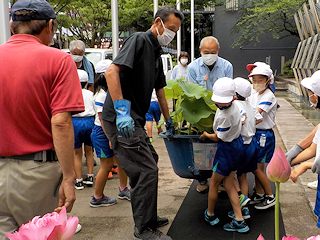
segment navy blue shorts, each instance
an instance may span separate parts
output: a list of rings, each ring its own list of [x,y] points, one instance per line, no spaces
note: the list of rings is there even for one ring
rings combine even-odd
[[[225,176],[229,176],[229,174],[233,171],[237,170],[238,165],[243,151],[243,141],[241,135],[239,137],[235,139],[231,142],[224,142],[220,140],[217,146],[217,150],[214,158],[213,167],[213,171],[216,172],[221,175]]]
[[[269,163],[274,153],[275,147],[275,137],[274,133],[272,129],[267,130],[263,130],[257,129],[255,134],[258,147],[257,160],[258,163]],[[260,139],[262,134],[265,134],[266,139],[264,147],[260,146]]]
[[[74,140],[75,138],[74,144],[74,148],[77,149],[82,147],[82,143],[83,144],[87,146],[92,146],[92,143],[90,135],[94,126],[94,120],[95,120],[94,116],[90,117],[72,117],[72,119],[74,130]]]
[[[318,184],[317,189],[316,201],[315,205],[314,212],[318,217],[317,227],[320,228],[320,185]],[[318,175],[318,182],[319,184],[320,180],[320,175]]]
[[[91,134],[91,136],[92,142],[98,158],[109,158],[114,156],[114,153],[112,149],[110,149],[109,145],[109,141],[104,132],[101,126],[96,126],[95,124]]]
[[[256,170],[257,168],[257,154],[258,150],[257,143],[255,136],[254,135],[250,144],[244,144],[243,149],[243,153],[240,160],[237,171],[237,175],[240,176],[244,173],[252,172]]]
[[[161,111],[159,105],[159,103],[157,102],[151,102],[150,105],[148,112],[147,112],[145,117],[146,119],[146,121],[153,121],[154,118],[155,122],[158,122],[160,119],[161,115]]]

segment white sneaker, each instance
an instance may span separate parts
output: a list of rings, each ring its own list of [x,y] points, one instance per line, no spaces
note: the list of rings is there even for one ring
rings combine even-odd
[[[75,234],[79,232],[82,228],[81,224],[78,224],[76,229]]]
[[[309,182],[307,185],[309,188],[317,190],[318,182],[317,180],[313,182]]]

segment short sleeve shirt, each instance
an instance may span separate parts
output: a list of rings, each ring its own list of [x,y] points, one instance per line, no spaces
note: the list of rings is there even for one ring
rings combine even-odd
[[[148,32],[136,33],[130,36],[125,42],[116,58],[114,59],[113,64],[124,66],[123,70],[120,73],[120,81],[123,98],[127,100],[131,101],[131,117],[135,120],[135,124],[143,127],[145,124],[145,115],[149,109],[151,97],[153,89],[160,89],[166,86],[166,84],[161,57],[162,49],[153,33],[149,29]],[[103,120],[111,122],[115,121],[116,115],[110,94],[107,95],[102,115]]]
[[[53,143],[51,127],[51,117],[59,113],[70,112],[73,114],[84,111],[84,104],[79,79],[74,61],[70,55],[58,49],[46,46],[41,43],[40,39],[32,35],[24,34],[15,34],[8,39],[7,43],[0,45],[0,106],[0,139],[2,139],[0,146],[0,156],[24,155],[54,148]]]
[[[241,122],[245,121],[245,123],[246,124],[242,125],[241,135],[245,144],[250,144],[253,136],[254,136],[256,131],[255,116],[254,111],[252,107],[249,102],[236,100],[234,102],[238,107],[240,111],[241,117]]]
[[[93,92],[86,89],[82,89],[83,100],[85,105],[85,111],[77,114],[73,115],[73,117],[90,117],[95,116],[94,104],[93,99]]]
[[[259,93],[256,93],[250,96],[250,104],[255,108],[259,108],[263,110],[261,114],[263,118],[262,122],[256,125],[257,130],[258,129],[270,129],[274,127],[275,125],[275,116],[277,108],[277,103],[276,98],[273,93],[270,89],[266,89],[266,90],[263,94],[259,95]]]
[[[207,88],[208,91],[212,91],[213,86],[217,79],[224,77],[234,78],[233,77],[233,68],[232,64],[228,61],[220,57],[219,56],[211,72],[208,66],[203,62],[202,57],[200,57],[188,65],[188,70],[187,77],[188,81],[198,84]],[[205,76],[206,74],[208,78],[206,82],[205,80]]]
[[[239,137],[241,130],[241,118],[240,111],[236,104],[233,103],[231,107],[225,110],[223,110],[217,109],[213,125],[213,129],[219,139],[225,142],[231,142],[235,139]]]
[[[103,107],[107,94],[103,89],[100,89],[100,91],[94,95],[93,99],[94,101],[94,105],[96,114],[95,116],[95,120],[94,124],[98,126],[101,126],[101,122],[99,118],[99,112],[100,114],[103,110]]]

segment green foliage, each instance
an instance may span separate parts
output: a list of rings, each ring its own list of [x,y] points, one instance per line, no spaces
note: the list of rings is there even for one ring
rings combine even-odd
[[[164,89],[167,100],[171,98],[175,100],[175,110],[169,115],[172,117],[174,125],[177,126],[178,134],[185,133],[189,133],[193,132],[200,133],[204,131],[213,132],[212,127],[215,114],[216,108],[215,104],[211,101],[212,91],[207,91],[205,87],[179,79],[180,80],[167,80],[167,85]],[[182,122],[185,120],[190,123],[189,129],[184,131],[182,128]],[[160,122],[159,125],[163,124],[163,122]]]
[[[231,47],[247,45],[251,42],[259,42],[259,37],[266,33],[272,33],[274,38],[278,39],[293,35],[299,37],[298,32],[294,21],[293,16],[305,1],[303,0],[243,0],[239,6],[239,16],[235,25],[231,30],[232,34],[240,34]]]
[[[74,1],[66,0],[53,0],[49,1],[54,7],[56,11],[60,10],[61,14],[56,15],[59,22],[59,31],[63,27],[68,29],[74,36],[65,36],[65,40],[69,41],[74,39],[78,39],[84,41],[86,45],[90,47],[94,47],[94,45],[100,45],[101,40],[104,36],[107,31],[111,31],[111,2],[107,0],[78,0]]]
[[[283,66],[283,75],[288,76],[293,76],[294,74],[293,75],[293,71],[291,67],[291,66],[293,59],[291,59],[286,62],[285,63]]]

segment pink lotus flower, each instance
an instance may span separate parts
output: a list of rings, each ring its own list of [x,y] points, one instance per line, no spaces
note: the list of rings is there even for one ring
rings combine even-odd
[[[318,236],[312,236],[306,239],[307,240],[320,240],[320,235],[316,235]]]
[[[49,213],[45,215],[41,218],[38,216],[34,217],[29,223],[22,225],[17,232],[11,233],[6,233],[6,236],[11,240],[68,240],[72,239],[77,227],[79,221],[78,217],[70,217],[67,219],[66,209],[67,208],[63,207],[59,214],[55,212]]]
[[[281,240],[299,240],[301,239],[291,236],[287,237],[285,236],[281,238],[283,239]]]
[[[208,75],[206,74],[204,78],[205,81],[209,80],[208,79]]]
[[[258,240],[265,240],[263,236],[262,235],[261,233],[257,239]]]
[[[271,160],[266,169],[266,172],[268,179],[274,182],[279,182],[283,183],[287,181],[289,178],[291,172],[291,168],[280,146],[274,154]]]

